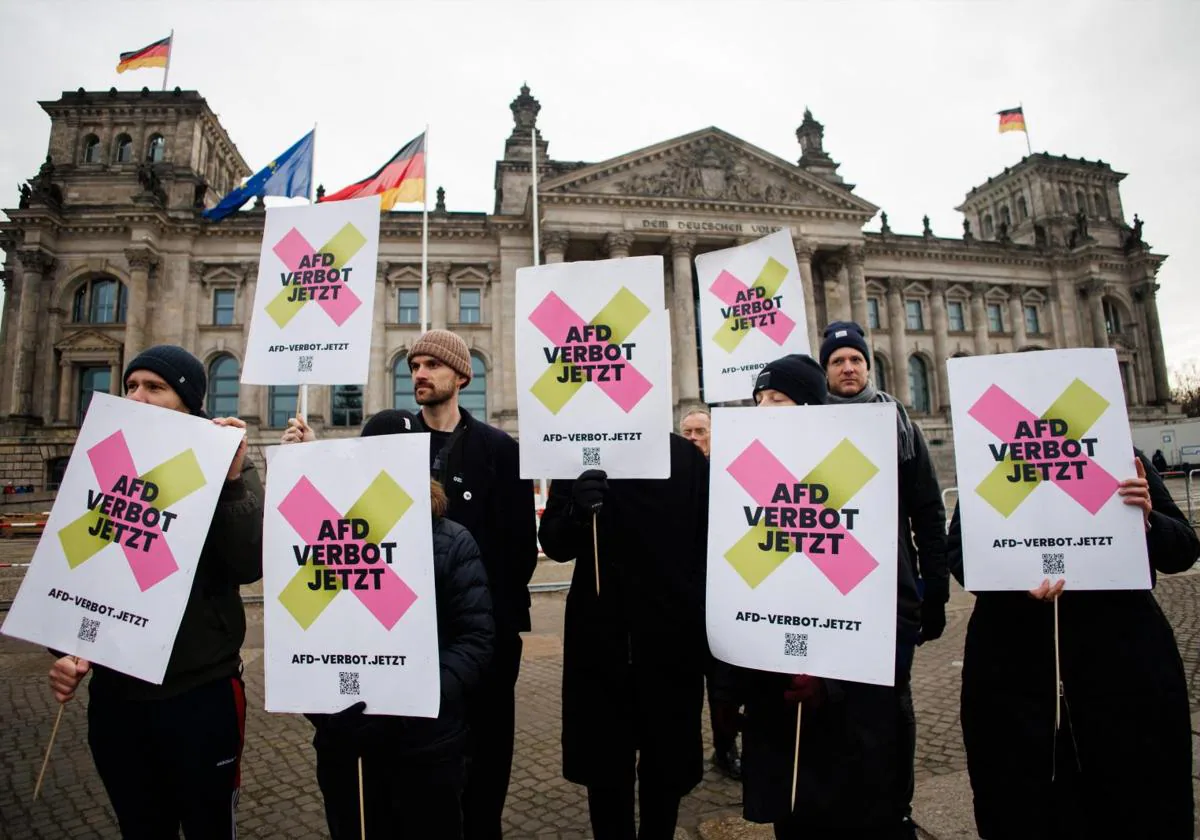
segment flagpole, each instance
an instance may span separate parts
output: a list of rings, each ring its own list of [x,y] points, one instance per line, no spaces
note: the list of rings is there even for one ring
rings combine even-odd
[[[422,251],[421,258],[421,288],[420,295],[421,317],[421,332],[424,333],[428,327],[428,276],[427,272],[428,258],[428,188],[429,124],[425,127],[424,146],[425,177],[423,181]]]
[[[1022,120],[1024,124],[1027,143],[1027,150],[1029,155],[1032,156],[1032,150],[1030,136],[1028,129],[1028,122],[1025,116],[1023,108],[1023,102],[1019,102],[1019,106],[1022,114]]]
[[[314,203],[315,187],[315,151],[317,122],[314,122],[314,126],[312,134],[310,161],[309,190],[309,197],[310,205]]]
[[[172,28],[168,39],[169,43],[167,58],[167,62],[164,69],[164,74],[162,86],[162,91],[166,92],[172,52],[173,52],[173,28]]]
[[[536,141],[537,143],[536,125],[531,130],[531,146],[532,152],[531,159],[532,181],[533,247],[533,264],[536,268],[540,264],[540,225],[538,203],[538,165]]]
[[[307,422],[308,391],[307,383],[301,383],[298,388],[297,401],[297,419]],[[311,146],[309,185],[308,198],[310,205],[314,204],[315,147],[317,123],[314,122],[313,134]]]

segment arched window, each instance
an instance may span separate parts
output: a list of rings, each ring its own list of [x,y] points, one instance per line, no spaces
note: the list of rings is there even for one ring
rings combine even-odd
[[[1077,190],[1075,195],[1077,211],[1087,214],[1088,210],[1086,204],[1086,199],[1083,190]]]
[[[1106,326],[1106,330],[1109,335],[1117,334],[1122,331],[1122,323],[1120,311],[1116,305],[1106,297],[1103,301],[1103,310]]]
[[[1017,207],[1018,221],[1025,221],[1028,217],[1028,206],[1025,197],[1023,196],[1018,196],[1016,205]]]
[[[90,134],[84,139],[83,152],[83,163],[88,164],[101,162],[101,147],[99,138],[94,134]]]
[[[1002,223],[1011,228],[1012,223],[1010,211],[1008,205],[1003,205],[1000,210],[1000,215]]]
[[[908,359],[908,375],[912,409],[918,413],[930,413],[930,397],[928,375],[928,370],[925,362],[920,356],[914,355]]]
[[[877,354],[874,356],[872,365],[874,372],[875,386],[878,391],[887,392],[888,388],[887,363],[885,359]]]
[[[152,163],[158,163],[163,161],[165,156],[165,138],[161,135],[156,133],[150,137],[147,149],[147,160]]]
[[[396,358],[393,374],[394,390],[393,408],[401,410],[406,410],[414,412],[418,411],[419,407],[416,403],[413,391],[412,377],[409,369],[406,355],[401,355]]]
[[[339,385],[333,387],[331,395],[331,425],[339,427],[354,427],[360,425],[363,420],[363,388],[359,385]]]
[[[268,414],[269,426],[275,428],[285,428],[289,418],[295,416],[298,400],[298,385],[268,387]]]
[[[991,239],[994,231],[994,224],[992,214],[986,214],[983,219],[983,235],[985,239]]]
[[[236,416],[238,412],[239,379],[239,370],[237,360],[232,356],[225,353],[216,357],[210,364],[208,372],[208,390],[206,402],[208,413],[213,417],[221,417]]]
[[[471,357],[472,378],[469,384],[460,391],[459,398],[459,405],[479,420],[486,422],[486,369],[485,364],[481,358],[473,353]]]
[[[74,322],[99,324],[124,323],[126,318],[127,296],[125,285],[114,279],[101,277],[87,281],[77,291],[74,298],[72,316]]]
[[[1096,214],[1107,219],[1110,215],[1109,206],[1106,198],[1103,192],[1099,191],[1094,193],[1094,201]]]
[[[127,134],[121,134],[116,138],[114,159],[118,163],[129,163],[133,161],[133,147],[132,138]]]

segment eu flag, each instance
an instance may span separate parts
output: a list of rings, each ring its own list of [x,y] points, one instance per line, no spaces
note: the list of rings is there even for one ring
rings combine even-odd
[[[242,207],[249,199],[260,196],[307,197],[310,193],[312,178],[314,129],[268,165],[250,178],[242,185],[232,190],[214,207],[203,212],[203,216],[212,221],[219,221]]]

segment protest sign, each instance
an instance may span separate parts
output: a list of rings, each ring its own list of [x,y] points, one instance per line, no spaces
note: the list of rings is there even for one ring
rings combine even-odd
[[[241,381],[245,383],[280,385],[307,384],[363,384],[368,378],[380,220],[380,196],[303,206],[267,208],[255,297]]]
[[[440,672],[428,470],[429,436],[425,433],[324,441],[277,447],[271,457],[264,523],[264,594],[266,709],[273,712],[330,713],[364,700],[369,714],[437,717],[440,703]]]
[[[810,353],[803,290],[790,231],[782,230],[745,245],[698,255],[695,260],[700,296],[701,343],[705,401],[711,404],[750,398],[758,371],[769,362],[790,353]]]
[[[664,308],[663,263],[659,256],[588,262],[562,263],[518,269],[516,297],[516,347],[518,410],[521,420],[520,474],[526,478],[574,478],[587,468],[604,469],[610,478],[667,478],[670,472],[668,438],[671,428],[671,366],[669,316]]]
[[[1151,586],[1142,512],[1123,503],[1117,492],[1119,481],[1135,475],[1132,439],[1116,355],[1112,349],[1073,349],[949,359],[948,368],[967,590],[1033,590],[1046,579],[1064,579],[1066,589],[1146,589]]]
[[[184,414],[96,392],[89,407],[50,516],[27,573],[1,631],[154,683],[162,683],[217,500],[244,432]]]
[[[718,659],[747,668],[887,685],[893,685],[897,602],[897,470],[895,408],[887,403],[841,406],[754,408],[716,408],[712,413],[712,435],[706,619],[710,649]]]

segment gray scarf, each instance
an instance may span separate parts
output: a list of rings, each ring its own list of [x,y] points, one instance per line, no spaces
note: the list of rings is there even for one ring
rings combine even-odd
[[[899,456],[902,462],[911,461],[915,454],[915,433],[910,419],[902,404],[891,395],[877,390],[869,381],[865,388],[853,397],[842,397],[829,390],[827,397],[827,404],[835,405],[841,404],[891,403],[895,405],[897,416],[897,439]]]

